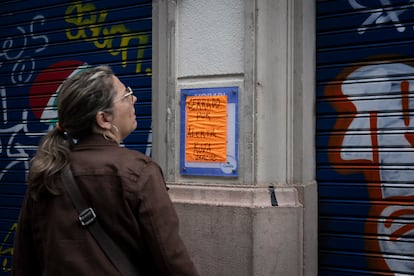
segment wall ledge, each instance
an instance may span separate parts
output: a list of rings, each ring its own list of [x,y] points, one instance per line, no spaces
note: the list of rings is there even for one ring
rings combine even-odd
[[[203,205],[224,206],[244,207],[253,208],[280,207],[301,207],[302,205],[299,200],[297,189],[294,187],[274,187],[274,194],[276,199],[277,205],[272,205],[271,192],[268,188],[258,187],[222,186],[200,185],[195,184],[193,185],[173,183],[167,183],[171,200],[175,203],[182,203]]]

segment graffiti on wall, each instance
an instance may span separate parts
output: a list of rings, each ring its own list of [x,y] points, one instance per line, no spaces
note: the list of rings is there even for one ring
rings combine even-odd
[[[12,233],[16,230],[17,224],[18,223],[13,223],[10,228],[9,230],[4,237],[0,245],[0,256],[2,256],[1,265],[3,271],[6,272],[10,272],[11,270],[11,263],[9,258],[3,256],[13,256],[13,247],[6,244],[11,243],[12,243]]]
[[[60,8],[58,16],[45,13],[34,13],[30,20],[24,18],[8,29],[7,37],[0,36],[0,99],[1,103],[0,126],[0,184],[0,197],[9,199],[0,201],[3,208],[0,219],[0,273],[10,274],[13,251],[13,241],[18,213],[24,191],[25,180],[29,167],[29,161],[35,152],[40,137],[54,126],[57,117],[56,106],[56,97],[61,83],[85,63],[97,64],[106,63],[111,64],[115,72],[124,72],[130,75],[144,74],[146,76],[151,76],[150,62],[143,62],[144,54],[148,55],[148,44],[151,36],[138,31],[134,31],[126,24],[115,24],[111,12],[99,8],[92,3],[84,4],[78,1],[74,4],[69,4]],[[55,53],[60,52],[57,41],[75,42],[84,47],[84,52],[79,52],[69,58]],[[59,32],[51,31],[57,24],[52,19],[57,17],[61,18]],[[149,132],[147,139],[139,142],[144,144],[150,140]],[[134,79],[128,84],[134,87],[134,82],[139,81]],[[150,154],[150,144],[145,152]],[[105,5],[103,0],[99,5]],[[73,46],[68,45],[68,50]]]
[[[48,36],[37,33],[37,26],[45,24],[45,19],[43,15],[37,15],[31,20],[27,26],[16,26],[17,36],[14,38],[7,38],[2,44],[0,55],[0,70],[4,67],[3,63],[13,63],[8,79],[11,84],[20,87],[30,82],[36,67],[36,55],[46,49],[48,45]],[[13,140],[19,132],[28,133],[27,118],[27,109],[22,110],[21,119],[19,123],[9,127],[8,108],[7,109],[8,97],[7,89],[3,84],[0,88],[2,111],[2,123],[3,127],[0,129],[0,133],[11,134],[6,143],[0,150],[6,149],[6,157],[14,160],[6,165],[0,172],[0,181],[6,173],[16,165],[23,162],[26,168],[28,168],[27,157],[28,159],[27,147]],[[34,44],[34,47],[28,47]],[[0,141],[2,145],[4,141]]]
[[[410,111],[414,104],[414,100],[408,96],[409,86],[414,87],[412,80],[400,80],[392,77],[399,75],[414,74],[414,67],[406,64],[395,63],[384,65],[370,65],[361,67],[351,68],[338,78],[345,80],[340,84],[331,86],[325,92],[331,96],[345,97],[348,101],[335,103],[334,107],[340,114],[352,112],[350,116],[344,116],[337,119],[333,132],[343,133],[330,140],[330,146],[341,149],[330,153],[330,161],[339,172],[346,173],[363,173],[368,184],[372,202],[382,201],[387,204],[373,206],[369,216],[379,218],[376,222],[368,221],[365,228],[368,233],[375,233],[378,238],[375,242],[367,239],[367,246],[386,255],[394,254],[396,255],[413,253],[414,247],[410,237],[414,231],[414,225],[408,222],[414,218],[414,190],[404,187],[404,183],[410,183],[414,178],[414,171],[412,167],[414,163],[414,145],[411,116]],[[384,267],[392,271],[414,271],[414,267],[402,267],[413,265],[396,258],[384,258],[378,262]],[[377,78],[381,76],[381,81],[371,82],[356,82],[351,80]],[[378,263],[372,265],[378,269]]]
[[[65,21],[70,25],[66,30],[66,35],[69,40],[82,40],[93,43],[97,49],[107,50],[111,55],[116,56],[121,55],[121,62],[123,67],[127,67],[128,55],[137,47],[130,47],[131,40],[138,40],[138,45],[146,45],[149,41],[149,36],[146,34],[139,34],[131,33],[124,24],[106,25],[108,24],[107,20],[108,12],[105,10],[98,10],[93,3],[76,3],[67,7],[65,14]],[[141,73],[143,70],[141,62],[144,56],[144,47],[138,47],[136,57],[136,73]],[[146,68],[145,73],[151,75],[151,68]]]
[[[406,28],[400,19],[400,15],[407,11],[407,8],[414,7],[414,0],[410,0],[405,4],[406,8],[401,9],[397,10],[390,8],[391,2],[390,0],[379,0],[381,6],[377,10],[373,12],[368,14],[367,18],[363,21],[358,29],[358,34],[363,34],[370,28],[375,27],[383,24],[392,23],[395,29],[399,32],[405,32]],[[368,5],[361,4],[359,0],[348,0],[352,8],[356,10],[360,10],[369,9]]]
[[[1,43],[0,54],[0,70],[4,72],[7,64],[12,64],[8,70],[9,71],[6,82],[17,87],[23,87],[30,82],[36,69],[36,59],[38,54],[47,49],[49,41],[48,37],[38,32],[38,26],[45,25],[45,17],[42,15],[35,15],[27,25],[15,26],[15,36],[7,38]],[[30,146],[30,141],[26,145],[21,142],[22,138],[27,141],[37,139],[30,134],[28,123],[28,110],[23,108],[17,122],[9,119],[8,98],[9,94],[5,85],[0,86],[2,115],[1,113],[0,142],[0,152],[3,158],[11,161],[1,167],[0,176],[0,181],[15,168],[22,166],[26,172],[29,167],[29,161],[30,151],[36,150],[34,146]],[[16,223],[12,223],[7,233],[1,238],[0,251],[2,270],[8,272],[11,264],[9,258],[13,252],[11,234],[16,229]]]
[[[378,52],[379,56],[368,56],[364,63],[362,59],[348,66],[327,85],[324,91],[325,96],[334,97],[338,101],[332,101],[331,105],[340,116],[336,119],[329,142],[329,148],[336,149],[328,153],[329,162],[337,172],[344,175],[355,174],[362,174],[367,187],[371,207],[366,219],[365,226],[366,239],[365,244],[366,252],[378,252],[382,256],[378,258],[367,258],[368,266],[373,269],[398,273],[414,273],[414,263],[405,257],[413,254],[414,250],[413,236],[414,232],[414,191],[412,187],[414,176],[414,108],[413,88],[414,64],[393,61],[405,58]],[[361,37],[383,24],[390,24],[395,31],[401,33],[409,30],[400,20],[400,16],[414,6],[414,0],[409,0],[403,9],[393,10],[388,0],[379,0],[383,7],[375,9],[373,13],[366,13],[366,18],[356,30]],[[349,0],[350,6],[355,9],[365,9],[368,7],[355,0]],[[392,60],[389,62],[375,62],[375,60]]]

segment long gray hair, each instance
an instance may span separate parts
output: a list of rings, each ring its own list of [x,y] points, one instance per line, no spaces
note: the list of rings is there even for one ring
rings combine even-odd
[[[50,131],[42,138],[37,151],[34,157],[31,161],[31,166],[29,171],[28,180],[31,196],[36,200],[44,191],[55,196],[60,193],[55,184],[61,174],[61,170],[68,164],[68,155],[74,140],[83,138],[91,134],[96,126],[96,114],[101,110],[112,114],[113,102],[115,95],[113,84],[113,71],[107,66],[99,66],[91,69],[84,70],[67,79],[62,85],[58,94],[58,123],[56,128]]]

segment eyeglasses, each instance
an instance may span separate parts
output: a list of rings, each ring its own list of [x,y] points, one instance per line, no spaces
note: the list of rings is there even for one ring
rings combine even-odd
[[[122,97],[115,101],[120,101],[126,99],[127,97],[132,104],[133,100],[133,96],[134,98],[133,91],[129,86],[125,88],[127,89],[125,90],[126,92]]]

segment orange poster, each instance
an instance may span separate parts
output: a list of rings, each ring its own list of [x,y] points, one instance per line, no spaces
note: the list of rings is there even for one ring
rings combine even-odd
[[[185,156],[187,162],[226,162],[227,148],[227,95],[221,96],[186,96],[186,133]]]

